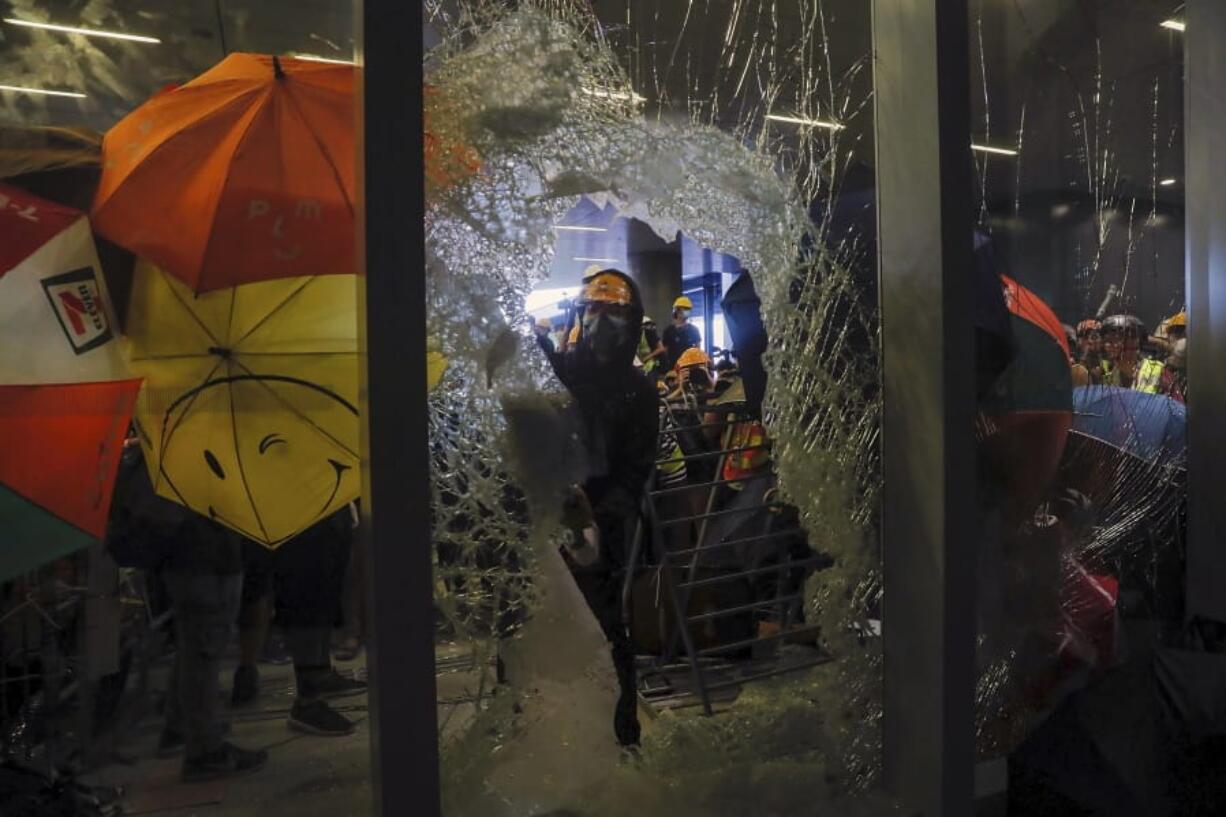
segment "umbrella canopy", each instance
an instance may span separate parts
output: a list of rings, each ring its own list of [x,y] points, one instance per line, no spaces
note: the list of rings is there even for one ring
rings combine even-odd
[[[1067,341],[1058,318],[1039,297],[1007,276],[1000,275],[1014,351],[1013,357],[981,401],[991,432],[985,435],[982,443],[986,461],[990,464],[995,480],[1003,487],[1006,515],[1013,522],[1029,516],[1048,490],[1056,475],[1072,421],[1072,383]]]
[[[114,316],[85,214],[32,196],[19,189],[0,184],[0,441],[0,531],[0,581],[94,542],[103,536],[123,441],[140,384],[130,376],[117,346]]]
[[[143,260],[136,268],[127,324],[128,352],[132,368],[147,378],[137,409],[137,427],[156,491],[271,548],[279,544],[358,497],[360,486],[356,288],[355,276],[324,276],[261,282],[193,297],[186,285]]]
[[[1089,386],[1076,389],[1073,395],[1075,410],[1073,430],[1080,434],[1097,439],[1122,452],[1148,461],[1182,463],[1186,454],[1186,406],[1166,396],[1108,386]]]
[[[196,293],[268,279],[354,272],[354,79],[352,66],[235,53],[193,81],[152,98],[109,130],[103,143],[103,170],[93,208],[93,222],[101,235],[164,268]]]

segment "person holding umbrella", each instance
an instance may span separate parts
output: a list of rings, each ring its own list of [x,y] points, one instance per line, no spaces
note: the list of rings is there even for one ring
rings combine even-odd
[[[166,722],[158,744],[158,755],[167,757],[184,752],[181,779],[188,783],[255,773],[267,763],[267,751],[242,749],[224,740],[219,707],[218,673],[237,618],[242,578],[241,536],[206,517],[156,495],[136,437],[126,441],[116,498],[109,524],[108,543],[113,551],[140,553],[143,565],[156,568],[168,592],[174,616],[176,639],[175,663],[167,693]]]

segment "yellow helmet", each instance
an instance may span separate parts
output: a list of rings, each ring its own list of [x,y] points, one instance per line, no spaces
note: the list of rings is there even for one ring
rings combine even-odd
[[[1168,328],[1173,327],[1187,327],[1187,318],[1186,311],[1182,310],[1169,318],[1166,323]]]
[[[686,350],[680,355],[676,364],[676,369],[682,369],[697,365],[710,366],[710,359],[701,348],[693,347]]]
[[[682,309],[680,308],[692,310],[693,308],[693,303],[687,296],[683,295],[675,300],[673,304],[673,310]]]
[[[579,299],[582,304],[600,303],[624,306],[632,305],[634,301],[633,295],[630,285],[625,277],[618,273],[605,270],[599,273],[586,282]]]

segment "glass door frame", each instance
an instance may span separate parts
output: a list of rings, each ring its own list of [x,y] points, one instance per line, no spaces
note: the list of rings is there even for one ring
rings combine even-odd
[[[910,810],[953,817],[974,813],[974,728],[975,546],[973,417],[973,341],[971,321],[971,186],[968,0],[872,0],[884,399],[883,434],[883,543],[885,594],[885,782]],[[421,89],[420,7],[395,0],[357,0],[361,116],[359,211],[365,311],[362,320],[367,427],[364,526],[370,552],[372,773],[377,813],[383,817],[440,815],[430,542],[429,509],[425,347],[424,251]],[[1226,338],[1226,186],[1215,184],[1213,172],[1226,164],[1226,146],[1214,136],[1226,132],[1226,7],[1217,0],[1189,0],[1185,8],[1188,357],[1195,394],[1189,407],[1189,611],[1226,621],[1226,557],[1214,545],[1216,532],[1226,528],[1226,510],[1215,494],[1226,481]],[[419,459],[394,453],[417,450]]]

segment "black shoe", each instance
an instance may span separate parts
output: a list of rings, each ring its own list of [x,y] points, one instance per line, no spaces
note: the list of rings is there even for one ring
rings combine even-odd
[[[249,775],[261,769],[267,762],[267,752],[262,750],[250,751],[239,748],[229,743],[223,743],[217,751],[195,758],[186,758],[184,762],[181,777],[182,782],[196,782]]]
[[[156,751],[156,756],[163,759],[177,756],[185,750],[185,734],[175,729],[166,726],[161,733]],[[221,737],[226,737],[232,732],[230,721],[222,721],[217,729]]]
[[[310,682],[311,691],[318,697],[327,700],[339,699],[367,693],[367,683],[340,674],[332,669],[320,677]]]
[[[185,737],[181,732],[166,727],[162,732],[157,745],[156,754],[157,758],[169,758],[177,756],[184,751],[185,745]]]
[[[342,715],[333,710],[322,699],[310,702],[296,701],[289,716],[288,725],[292,730],[317,736],[336,737],[351,735],[354,731],[354,724]]]
[[[257,668],[253,665],[239,665],[234,672],[231,699],[232,706],[239,707],[249,705],[256,701],[259,695],[259,674]]]

